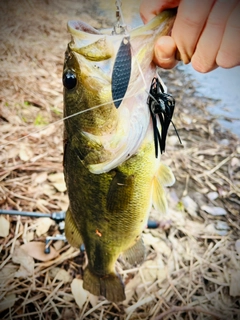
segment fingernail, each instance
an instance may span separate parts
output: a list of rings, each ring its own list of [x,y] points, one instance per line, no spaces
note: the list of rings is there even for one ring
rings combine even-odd
[[[172,58],[168,56],[170,55],[168,55],[164,52],[162,51],[158,51],[156,54],[158,60],[164,61],[168,61]]]
[[[179,50],[178,51],[178,47],[175,52],[175,58],[177,61],[181,61],[185,64],[189,64],[191,60],[191,57],[185,53],[182,55],[181,54]]]

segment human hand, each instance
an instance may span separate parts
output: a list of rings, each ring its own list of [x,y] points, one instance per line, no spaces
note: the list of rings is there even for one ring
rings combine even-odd
[[[180,54],[181,60],[186,64],[190,62],[195,70],[202,72],[208,72],[218,67],[227,68],[231,68],[240,64],[240,0],[179,0],[142,0],[140,7],[140,14],[144,23],[150,20],[156,15],[166,9],[178,7],[178,10],[172,31],[171,36],[165,36],[158,39],[155,45],[155,55],[154,60],[157,65],[167,69],[174,67],[178,62],[176,59],[176,51]]]

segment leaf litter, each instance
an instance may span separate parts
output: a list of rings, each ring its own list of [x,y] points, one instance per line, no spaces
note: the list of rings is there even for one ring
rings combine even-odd
[[[116,266],[125,283],[127,299],[123,303],[115,304],[84,292],[81,286],[86,260],[84,254],[61,241],[52,244],[48,258],[44,252],[44,241],[47,236],[60,234],[58,227],[49,217],[40,227],[39,220],[27,217],[1,216],[0,252],[0,314],[2,319],[189,319],[240,319],[240,290],[239,286],[240,270],[240,142],[238,137],[220,127],[217,121],[206,109],[211,100],[198,94],[197,88],[190,76],[177,69],[168,71],[161,70],[163,78],[176,100],[174,121],[185,147],[180,146],[171,127],[169,134],[166,153],[161,159],[172,168],[176,178],[176,184],[168,190],[169,214],[161,217],[154,209],[151,213],[151,219],[159,221],[159,228],[143,230],[147,256],[142,266],[124,266],[120,260]],[[17,3],[12,0],[0,4],[1,15],[0,28],[1,65],[0,118],[0,209],[12,209],[22,211],[38,211],[49,213],[68,209],[68,201],[63,178],[62,159],[63,155],[62,142],[62,91],[61,76],[64,54],[69,38],[66,29],[66,20],[82,18],[95,27],[106,27],[112,22],[98,13],[96,3],[92,1],[50,1],[22,0]]]

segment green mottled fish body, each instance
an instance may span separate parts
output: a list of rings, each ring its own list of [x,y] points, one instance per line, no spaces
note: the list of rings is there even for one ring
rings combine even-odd
[[[133,30],[130,34],[130,41],[133,58],[130,82],[125,97],[117,110],[111,98],[111,75],[117,51],[124,36],[120,35],[108,35],[106,31],[100,32],[81,22],[69,22],[69,28],[72,38],[67,50],[63,73],[65,116],[75,115],[65,120],[64,141],[64,172],[70,202],[66,218],[66,226],[65,233],[70,244],[77,247],[84,243],[88,259],[88,265],[84,272],[83,286],[93,294],[105,296],[108,300],[117,302],[125,299],[124,287],[121,278],[115,271],[115,263],[120,255],[133,264],[141,263],[144,258],[144,247],[141,237],[142,230],[146,224],[152,204],[161,212],[166,212],[167,206],[164,187],[174,184],[174,177],[170,169],[155,158],[155,151],[153,137],[152,125],[147,104],[147,95],[140,72],[143,72],[148,88],[155,73],[155,69],[152,63],[154,41],[159,34],[167,34],[171,28],[175,16],[170,12],[165,12],[147,25]],[[80,111],[84,112],[75,116]],[[96,106],[100,107],[91,109]]]

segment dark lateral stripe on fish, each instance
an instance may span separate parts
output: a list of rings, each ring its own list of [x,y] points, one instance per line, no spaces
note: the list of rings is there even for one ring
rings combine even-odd
[[[118,108],[120,105],[125,94],[127,90],[131,74],[131,54],[130,37],[124,37],[119,48],[114,64],[112,75],[112,98],[114,102],[116,108]]]

